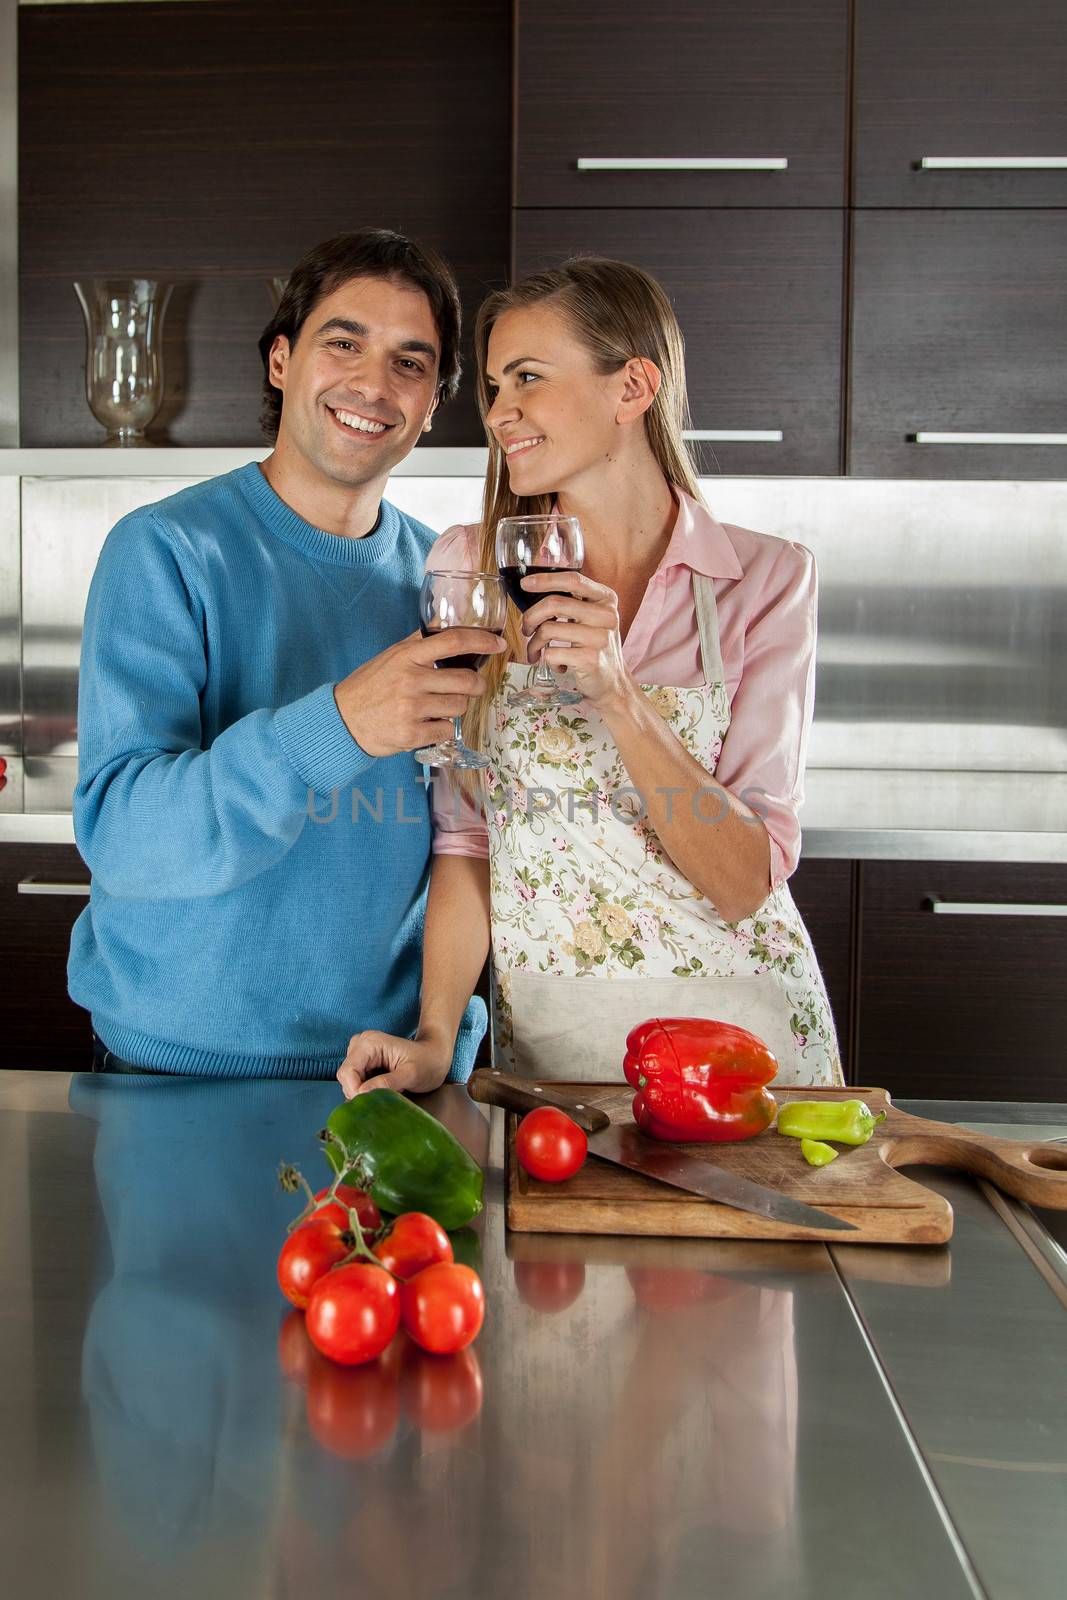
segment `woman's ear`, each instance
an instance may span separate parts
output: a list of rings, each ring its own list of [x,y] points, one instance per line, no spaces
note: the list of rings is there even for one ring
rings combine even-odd
[[[623,390],[615,421],[622,423],[632,422],[644,415],[652,406],[662,381],[662,375],[656,364],[649,359],[635,357],[630,359],[623,370]]]

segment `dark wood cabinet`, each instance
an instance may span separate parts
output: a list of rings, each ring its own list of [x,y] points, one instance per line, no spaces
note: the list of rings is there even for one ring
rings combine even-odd
[[[73,845],[44,846],[4,843],[0,851],[0,1068],[88,1070],[91,1062],[91,1023],[89,1014],[68,997],[66,972],[71,932],[75,920],[88,903],[86,895],[75,892],[29,893],[19,891],[19,884],[67,886],[89,883],[89,871]]]
[[[855,1081],[851,1068],[850,1046],[852,1020],[853,916],[853,884],[855,869],[851,861],[802,858],[789,882],[791,893],[810,935],[827,989],[837,1030],[843,1065],[848,1081]]]
[[[1067,434],[1067,211],[958,211],[861,211],[853,222],[851,397],[848,472],[859,475],[922,478],[1059,478],[1067,472],[1067,445],[1014,443],[916,443],[916,434]]]
[[[862,906],[857,1029],[856,1081],[888,1087],[897,1096],[970,1099],[1067,1100],[1067,917],[1024,909],[1067,905],[1067,866],[928,862],[865,862],[862,867]]]
[[[667,7],[645,0],[621,6],[605,0],[518,0],[516,65],[516,206],[599,207],[839,206],[844,204],[849,8],[845,0],[753,0],[741,7],[728,0],[679,0]],[[579,160],[687,159],[785,158],[786,170],[579,170]]]
[[[685,337],[689,401],[694,430],[781,430],[781,443],[719,442],[701,446],[702,470],[708,473],[837,474],[840,468],[841,309],[844,241],[843,212],[827,211],[717,210],[615,210],[528,210],[515,213],[515,256],[517,276],[555,264],[574,252],[594,253],[633,262],[659,278],[673,301]]]
[[[168,5],[23,6],[19,16],[19,239],[22,445],[94,445],[104,438],[85,401],[85,336],[72,281],[95,276],[153,276],[176,283],[164,329],[166,399],[149,435],[162,444],[243,446],[257,443],[262,371],[256,344],[273,311],[267,279],[286,274],[307,249],[339,233],[368,226],[396,228],[439,250],[455,268],[464,303],[467,344],[462,394],[440,410],[428,442],[439,446],[484,444],[475,402],[469,336],[474,311],[486,292],[507,280],[509,238],[511,13],[499,0],[420,0],[395,8],[354,7],[346,0],[312,0],[266,7],[251,0],[208,5],[189,0]]]
[[[1011,5],[989,0],[855,0],[853,202],[859,207],[1067,207],[1067,169],[923,168],[924,160],[1067,158],[1067,9],[1060,0],[1021,0]]]

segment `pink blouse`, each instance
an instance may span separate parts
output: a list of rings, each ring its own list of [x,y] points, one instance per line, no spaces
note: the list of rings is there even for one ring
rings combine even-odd
[[[799,544],[716,521],[707,509],[679,490],[680,508],[668,548],[650,581],[622,648],[625,663],[639,684],[693,687],[704,683],[691,573],[713,578],[722,653],[732,717],[715,772],[715,780],[750,805],[764,821],[770,840],[772,889],[783,883],[797,866],[801,841],[798,812],[802,802],[805,756],[814,703],[817,585],[813,552]],[[433,811],[435,852],[484,857],[488,854],[487,828],[479,809],[437,776]],[[474,570],[478,563],[478,526],[456,525],[445,532],[430,550],[426,569]]]

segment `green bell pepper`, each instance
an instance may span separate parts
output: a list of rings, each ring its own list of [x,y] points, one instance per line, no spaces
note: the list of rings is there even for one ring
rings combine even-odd
[[[839,1152],[828,1144],[803,1137],[801,1141],[801,1149],[805,1160],[814,1167],[821,1167],[827,1165],[838,1157]]]
[[[864,1102],[857,1100],[844,1101],[792,1102],[780,1107],[776,1128],[779,1133],[792,1137],[822,1141],[828,1140],[853,1146],[861,1146],[869,1140],[876,1125],[887,1116],[884,1110],[876,1118]]]
[[[347,1163],[344,1181],[369,1191],[380,1210],[394,1215],[415,1210],[430,1214],[446,1231],[462,1228],[482,1210],[484,1173],[466,1150],[437,1119],[394,1090],[382,1089],[360,1094],[340,1104],[330,1114],[323,1135],[325,1153],[336,1171]],[[343,1141],[344,1151],[328,1137],[332,1134]]]

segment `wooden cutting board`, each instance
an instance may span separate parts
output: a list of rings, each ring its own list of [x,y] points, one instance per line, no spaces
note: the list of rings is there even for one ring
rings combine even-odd
[[[884,1088],[776,1089],[777,1101],[863,1099],[875,1113],[888,1111],[866,1146],[843,1148],[837,1160],[818,1170],[805,1163],[798,1140],[778,1135],[774,1128],[752,1140],[723,1145],[681,1145],[677,1148],[830,1212],[856,1225],[854,1232],[810,1230],[776,1222],[696,1197],[590,1155],[580,1172],[563,1184],[541,1183],[525,1173],[515,1158],[515,1133],[520,1117],[509,1111],[506,1146],[507,1225],[518,1232],[687,1236],[712,1238],[823,1239],[837,1243],[943,1244],[952,1236],[953,1212],[947,1199],[894,1169],[912,1163],[953,1167],[985,1177],[1008,1192],[1042,1206],[1067,1209],[1067,1146],[1001,1139],[914,1117],[897,1109]],[[633,1091],[627,1084],[556,1084],[550,1088],[579,1094],[583,1101],[608,1113],[613,1122],[630,1122]]]

